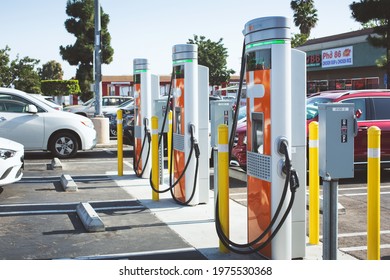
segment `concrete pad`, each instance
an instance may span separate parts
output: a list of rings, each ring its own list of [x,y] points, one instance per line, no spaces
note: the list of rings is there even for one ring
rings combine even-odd
[[[89,203],[81,203],[76,207],[76,211],[83,224],[85,228],[88,232],[96,232],[105,231],[105,227],[104,224],[96,212]]]
[[[78,190],[77,184],[74,181],[70,175],[66,174],[62,174],[60,178],[60,181],[62,186],[64,190],[64,191],[69,192],[73,192]]]

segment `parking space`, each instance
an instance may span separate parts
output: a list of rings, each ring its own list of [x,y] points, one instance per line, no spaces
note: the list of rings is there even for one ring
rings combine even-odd
[[[115,157],[111,151],[102,149],[94,152],[92,159],[90,154],[84,154],[88,161],[82,156],[76,159],[61,161],[61,167],[53,168],[50,155],[34,153],[26,155],[25,175],[22,180],[14,184],[1,187],[0,192],[0,218],[2,222],[0,229],[0,259],[58,259],[69,258],[144,259],[163,258],[205,259],[202,255],[154,215],[150,211],[115,182],[111,177],[116,167]],[[80,203],[89,203],[104,225],[104,231],[94,232],[89,232],[77,210]],[[77,186],[77,191],[65,191],[61,182],[61,177],[64,173],[69,174]]]
[[[55,259],[72,258],[95,259],[195,259],[216,258],[217,241],[213,240],[214,232],[213,219],[209,217],[202,218],[200,214],[206,211],[213,212],[212,205],[204,206],[195,206],[201,209],[196,216],[174,217],[168,213],[186,213],[195,207],[179,208],[168,198],[164,198],[157,204],[151,201],[150,190],[147,180],[137,178],[132,172],[132,149],[125,149],[125,176],[117,177],[116,147],[109,147],[81,153],[76,158],[55,162],[50,154],[38,153],[26,153],[26,161],[23,179],[15,184],[0,187],[0,218],[2,222],[0,229],[0,259]],[[356,172],[354,179],[340,180],[338,197],[343,209],[339,213],[339,250],[352,258],[367,259],[367,229],[366,200],[367,194],[366,177],[364,172]],[[390,254],[390,171],[385,169],[382,173],[381,192],[381,255],[385,260]],[[238,168],[230,168],[230,197],[233,202],[246,208],[246,189],[245,174]],[[104,231],[89,232],[76,209],[82,203],[89,203],[104,225]],[[199,245],[191,241],[191,231],[188,240],[182,231],[185,226],[191,226],[195,232],[199,230],[208,237]],[[65,191],[60,177],[65,174],[69,175],[77,187],[77,191]],[[232,232],[244,233],[246,220],[236,221],[236,213],[232,213],[232,223],[239,223]],[[210,247],[211,242],[215,248],[212,256],[201,250],[202,246]],[[214,188],[214,171],[210,169],[210,187]],[[139,200],[137,195],[140,191],[146,199]],[[320,236],[323,231],[320,225]]]

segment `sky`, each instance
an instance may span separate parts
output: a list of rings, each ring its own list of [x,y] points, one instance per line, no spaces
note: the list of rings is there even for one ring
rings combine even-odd
[[[100,0],[103,11],[109,15],[110,19],[108,30],[111,35],[111,45],[114,50],[113,62],[108,65],[102,65],[102,75],[131,75],[133,71],[133,58],[147,58],[150,64],[151,73],[158,75],[166,75],[171,73],[172,61],[172,47],[177,44],[184,44],[195,35],[202,35],[213,41],[218,41],[221,37],[224,45],[228,52],[227,67],[239,73],[243,39],[242,30],[247,22],[256,18],[274,16],[284,16],[291,19],[291,30],[292,34],[299,33],[292,20],[293,12],[290,7],[290,0],[274,0],[270,1],[260,0],[163,0]],[[65,13],[67,0],[0,0],[1,9],[0,24],[0,49],[10,48],[10,60],[16,59],[17,55],[21,58],[26,56],[40,60],[39,67],[51,60],[61,63],[64,73],[64,79],[69,79],[75,75],[77,66],[70,66],[68,62],[63,60],[59,53],[59,46],[73,45],[76,39],[73,34],[68,33],[64,27],[64,23],[68,17]],[[349,6],[354,0],[314,0],[315,7],[318,11],[318,22],[316,27],[312,29],[311,38],[319,38],[361,29],[361,25],[352,18]]]

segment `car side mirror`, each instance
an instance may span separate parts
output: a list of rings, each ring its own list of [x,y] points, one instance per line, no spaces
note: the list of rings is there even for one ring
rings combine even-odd
[[[362,113],[361,109],[357,109],[359,110],[356,110],[355,115],[358,120],[362,115]]]
[[[37,107],[35,105],[31,104],[27,105],[26,104],[25,111],[27,113],[36,114],[38,111]]]

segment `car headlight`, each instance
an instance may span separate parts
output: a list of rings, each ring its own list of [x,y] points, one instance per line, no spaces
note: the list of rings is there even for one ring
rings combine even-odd
[[[0,149],[0,158],[5,160],[6,159],[13,157],[16,153],[16,151],[8,149]]]

